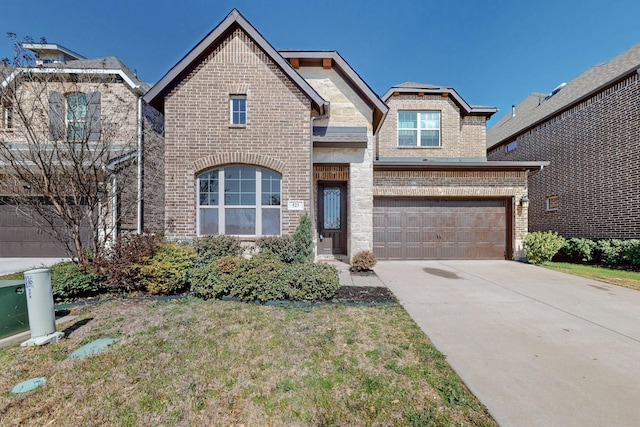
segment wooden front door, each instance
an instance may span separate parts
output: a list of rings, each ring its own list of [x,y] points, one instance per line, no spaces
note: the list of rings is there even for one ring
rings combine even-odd
[[[337,183],[327,182],[318,184],[318,248],[318,255],[346,255],[347,228],[346,201],[346,183]]]

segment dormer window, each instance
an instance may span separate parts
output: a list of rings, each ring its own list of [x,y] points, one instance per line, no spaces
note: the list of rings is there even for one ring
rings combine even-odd
[[[398,147],[440,147],[441,121],[440,117],[441,113],[438,111],[398,111]]]

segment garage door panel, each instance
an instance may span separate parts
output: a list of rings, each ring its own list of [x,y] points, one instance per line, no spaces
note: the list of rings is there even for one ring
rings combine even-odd
[[[505,259],[507,247],[507,217],[508,205],[507,200],[452,200],[380,198],[374,200],[374,252],[380,259]]]

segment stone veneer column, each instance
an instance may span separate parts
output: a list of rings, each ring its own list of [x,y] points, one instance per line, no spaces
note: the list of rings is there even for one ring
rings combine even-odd
[[[368,142],[368,147],[365,151],[364,158],[362,163],[350,163],[349,202],[350,232],[348,238],[348,247],[347,252],[350,259],[357,253],[363,250],[368,250],[372,251],[373,244],[373,157],[374,137],[369,133]]]

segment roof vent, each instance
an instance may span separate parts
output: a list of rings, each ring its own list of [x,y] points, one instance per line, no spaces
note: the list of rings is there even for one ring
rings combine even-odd
[[[568,83],[564,82],[560,84],[555,88],[553,89],[550,96],[552,96],[554,95],[566,86],[567,84]]]

